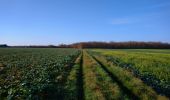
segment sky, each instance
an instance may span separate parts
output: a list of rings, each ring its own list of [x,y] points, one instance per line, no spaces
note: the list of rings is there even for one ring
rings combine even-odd
[[[0,0],[0,44],[17,45],[57,45],[63,43],[68,44],[76,42],[87,41],[107,41],[105,42],[114,41],[118,42],[125,41],[146,41],[166,42],[170,43],[170,0]]]

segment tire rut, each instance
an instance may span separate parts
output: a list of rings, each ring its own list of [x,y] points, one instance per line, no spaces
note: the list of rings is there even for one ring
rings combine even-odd
[[[78,100],[84,100],[84,93],[83,82],[84,84],[83,79],[83,52],[80,59],[80,66],[79,70],[77,74],[77,86],[78,92],[77,90],[78,94],[77,92],[78,96]]]
[[[126,87],[125,87],[121,81],[120,82],[117,76],[116,78],[116,76],[111,73],[113,72],[111,72],[107,69],[105,65],[104,65],[97,59],[93,56],[89,54],[101,67],[108,75],[112,80],[114,82],[118,83],[119,86],[124,93],[128,95],[128,97],[132,99],[139,100],[139,97],[134,94]]]

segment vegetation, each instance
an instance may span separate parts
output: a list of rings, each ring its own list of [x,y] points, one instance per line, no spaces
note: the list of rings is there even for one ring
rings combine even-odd
[[[102,65],[106,67],[106,70],[108,70],[108,73],[113,74],[113,77],[118,80],[116,81],[123,86],[121,87],[125,88],[123,89],[127,91],[132,98],[140,99],[145,100],[149,100],[158,98],[157,94],[149,87],[147,85],[143,84],[143,82],[139,79],[134,77],[131,73],[127,71],[122,69],[122,68],[115,66],[111,63],[109,64],[106,60],[101,58],[102,57],[96,57],[97,61],[98,59],[100,63],[101,62]]]
[[[0,99],[4,100],[5,99],[13,100],[24,99],[32,100],[38,99],[42,100],[47,99],[54,100],[52,99],[71,100],[133,100],[131,99],[140,100],[168,100],[169,92],[170,75],[169,73],[170,63],[168,62],[170,55],[170,51],[166,50],[140,49],[120,49],[122,50],[114,49],[89,49],[87,50],[59,48],[1,48],[0,51]]]
[[[51,98],[55,97],[54,98],[58,97],[62,98],[65,92],[64,91],[64,86],[65,80],[71,68],[71,64],[77,57],[79,53],[79,51],[74,49],[1,49],[0,52],[0,63],[1,67],[0,82],[0,98],[3,99],[32,99]]]
[[[75,64],[72,69],[67,79],[66,85],[65,88],[67,90],[65,94],[66,95],[65,97],[67,98],[63,98],[67,100],[67,99],[70,100],[77,100],[82,97],[81,93],[78,91],[82,91],[81,89],[84,87],[81,87],[82,85],[80,81],[81,81],[80,76],[82,73],[80,71],[82,66],[81,65],[82,61],[81,63],[82,59],[82,55],[80,55],[75,62]]]
[[[156,42],[139,42],[131,41],[129,42],[84,42],[76,43],[69,45],[62,45],[62,47],[66,47],[79,48],[98,48],[113,49],[170,49],[170,44],[166,43]]]
[[[0,44],[0,48],[9,47],[5,44]]]
[[[129,97],[127,95],[116,82],[116,81],[109,76],[108,75],[102,68],[100,64],[96,62],[96,60],[91,57],[85,50],[84,52],[84,67],[83,65],[84,73],[84,78],[85,98],[88,100],[94,100],[98,99],[103,100],[108,99],[106,100],[119,99],[129,99]]]
[[[45,46],[46,45],[38,45],[22,46],[11,46],[3,45],[1,46],[0,44],[0,47],[4,47],[19,48],[98,48],[113,49],[170,49],[170,45],[169,43],[153,42],[140,42],[130,41],[128,42],[82,42],[70,44],[69,45],[65,44],[61,44],[57,46],[53,45],[49,45]]]
[[[107,60],[111,62],[117,66],[130,70],[136,76],[140,78],[146,83],[152,87],[159,93],[169,96],[170,90],[170,76],[169,72],[170,68],[170,61],[169,63],[170,55],[170,51],[168,50],[92,50],[98,52],[102,55],[104,55]]]

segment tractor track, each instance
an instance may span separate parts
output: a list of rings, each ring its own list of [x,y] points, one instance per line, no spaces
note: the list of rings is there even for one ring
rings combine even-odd
[[[78,94],[77,92],[78,96],[78,100],[84,100],[84,93],[83,82],[84,84],[83,79],[83,54],[82,52],[80,60],[80,64],[79,71],[77,73],[77,86],[78,92],[77,90]]]
[[[134,94],[126,87],[125,87],[121,81],[119,81],[118,77],[117,77],[114,75],[107,69],[105,65],[104,65],[98,60],[93,56],[89,54],[100,66],[100,67],[109,75],[107,76],[111,78],[113,82],[116,82],[124,93],[128,95],[128,97],[132,99],[139,100],[139,97]]]

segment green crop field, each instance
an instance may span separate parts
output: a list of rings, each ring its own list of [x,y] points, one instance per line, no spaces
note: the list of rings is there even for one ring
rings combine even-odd
[[[0,100],[64,100],[169,100],[170,96],[170,50],[166,49],[165,50],[161,49],[85,49],[51,48],[1,48],[0,51]]]

